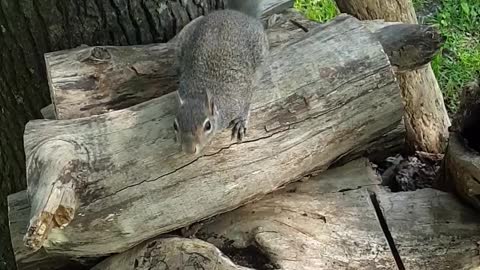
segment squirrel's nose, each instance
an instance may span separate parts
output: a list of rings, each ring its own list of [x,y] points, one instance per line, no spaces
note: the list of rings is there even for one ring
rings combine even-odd
[[[182,149],[188,154],[198,154],[198,147],[196,145],[192,144],[192,145],[187,146]]]

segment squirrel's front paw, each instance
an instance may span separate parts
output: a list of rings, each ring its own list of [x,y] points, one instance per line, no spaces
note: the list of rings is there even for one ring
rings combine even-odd
[[[232,140],[236,137],[238,141],[242,141],[245,136],[246,132],[247,123],[248,121],[243,119],[239,117],[231,121],[229,128],[232,128],[232,133],[231,138]]]

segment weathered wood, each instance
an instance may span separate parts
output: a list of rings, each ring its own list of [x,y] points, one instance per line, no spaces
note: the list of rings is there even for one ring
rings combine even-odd
[[[397,72],[417,70],[425,67],[439,51],[445,40],[438,30],[430,25],[406,24],[399,22],[388,22],[379,19],[375,20],[361,21],[370,31],[374,33],[389,57],[391,64],[397,68]],[[288,19],[306,30],[316,27],[318,24],[305,18],[297,12],[290,11],[283,12]]]
[[[413,270],[422,269],[447,269],[470,270],[480,268],[480,258],[478,250],[478,245],[480,241],[480,215],[468,207],[460,203],[457,198],[448,193],[432,189],[423,189],[410,192],[391,193],[383,190],[379,190],[375,192],[387,224],[405,269]]]
[[[376,138],[369,143],[365,145],[359,146],[358,148],[352,149],[347,153],[346,153],[335,162],[334,161],[334,165],[342,165],[348,162],[356,159],[360,157],[368,157],[368,159],[375,163],[379,163],[384,161],[387,158],[391,156],[402,152],[403,150],[405,138],[405,126],[402,120],[398,122],[398,123],[387,129],[388,130],[385,134],[378,138]]]
[[[188,270],[201,269],[230,270],[253,270],[255,269],[240,266],[235,264],[213,245],[197,239],[188,239],[176,237],[161,237],[149,240],[123,253],[108,258],[91,269],[94,270],[108,270],[131,269],[184,269]]]
[[[318,167],[326,167],[340,156],[381,136],[400,119],[402,110],[398,88],[387,57],[373,35],[354,18],[344,15],[317,30],[311,30],[303,36],[273,50],[270,66],[262,79],[254,100],[249,134],[244,143],[229,142],[229,131],[222,132],[201,157],[184,156],[178,149],[171,125],[176,102],[172,93],[127,109],[93,117],[63,121],[38,120],[29,123],[26,128],[25,145],[28,166],[27,173],[30,185],[40,187],[36,191],[29,189],[31,201],[43,201],[49,192],[45,184],[56,178],[58,186],[70,188],[73,182],[78,208],[71,223],[62,230],[54,227],[51,232],[39,230],[40,226],[30,228],[28,237],[36,233],[44,239],[43,246],[50,252],[74,256],[96,256],[123,251],[140,242],[152,237],[232,209],[264,195]],[[41,212],[32,211],[31,224],[48,224],[59,225]],[[70,175],[61,176],[51,168],[53,164],[72,166]],[[64,151],[74,151],[70,157]],[[41,247],[41,239],[36,247]]]
[[[33,251],[24,245],[23,238],[27,231],[30,218],[30,205],[26,191],[22,191],[8,196],[9,214],[8,220],[9,220],[11,239],[13,249],[18,270],[42,270],[85,269],[85,266],[92,266],[96,263],[98,263],[99,258],[94,258],[79,260],[76,258],[72,259],[61,255],[47,253],[45,249],[41,249],[36,252],[31,252]]]
[[[437,187],[450,191],[454,191],[476,208],[480,210],[480,79],[465,88],[462,94],[459,110],[455,115],[451,134],[445,157],[443,170],[445,173],[444,177],[437,183]]]
[[[448,128],[450,125],[450,120],[447,113],[442,94],[430,65],[425,68],[409,72],[405,72],[397,75],[404,100],[405,110],[404,120],[406,125],[407,137],[406,142],[410,152],[419,151],[427,152],[437,154],[443,154],[448,140]],[[413,24],[417,23],[415,12],[412,1],[408,0],[335,0],[341,12],[349,13],[362,20],[370,20],[383,19],[386,21],[401,22]]]
[[[374,33],[382,45],[389,58],[392,65],[398,68],[398,72],[416,70],[424,68],[430,63],[434,56],[438,53],[440,48],[445,43],[445,38],[441,36],[438,30],[429,25],[407,24],[397,23],[388,25],[384,22],[379,22],[375,27],[372,20],[370,27],[375,30]]]
[[[263,199],[219,216],[213,221],[199,230],[197,236],[214,244],[221,249],[227,249],[231,246],[241,249],[253,245],[264,251],[274,264],[285,270],[358,269],[396,269],[396,264],[377,218],[366,187],[379,184],[379,180],[366,159],[360,159],[334,169],[327,171],[304,182],[295,182],[284,189],[268,195]]]
[[[66,51],[49,53],[45,55],[53,100],[55,104],[58,119],[73,119],[125,108],[165,94],[176,90],[177,86],[176,69],[172,68],[174,61],[172,53],[176,46],[175,41],[164,44],[158,44],[142,46],[116,47],[84,47]],[[390,58],[390,62],[400,70],[406,70],[418,68],[429,62],[438,49],[441,42],[439,33],[427,26],[403,24],[395,25],[379,22],[365,22],[367,26],[375,32],[375,36],[381,41],[385,51]],[[305,35],[304,30],[312,29],[323,26],[308,20],[298,13],[290,11],[276,17],[276,22],[268,30],[269,41],[272,48],[276,48],[288,41]]]
[[[444,165],[445,175],[443,181],[440,185],[443,188],[450,191],[454,191],[480,211],[480,154],[466,145],[464,138],[459,133],[452,133],[450,137],[449,143],[444,161]]]

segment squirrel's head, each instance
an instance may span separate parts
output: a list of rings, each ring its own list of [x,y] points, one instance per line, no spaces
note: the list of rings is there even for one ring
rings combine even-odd
[[[202,98],[187,98],[183,100],[178,96],[180,106],[179,106],[173,126],[175,130],[177,140],[180,144],[184,152],[188,154],[198,154],[211,140],[216,132],[218,115],[216,107],[213,100],[208,93]]]

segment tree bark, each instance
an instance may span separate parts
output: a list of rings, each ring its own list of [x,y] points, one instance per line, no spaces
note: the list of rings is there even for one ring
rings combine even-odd
[[[405,109],[404,121],[406,126],[407,135],[406,142],[410,152],[420,151],[438,154],[443,154],[445,149],[449,134],[448,129],[450,122],[444,103],[443,97],[430,65],[427,65],[427,67],[410,72],[400,73],[397,74],[404,101]],[[417,23],[415,12],[411,0],[336,0],[337,4],[341,12],[349,13],[362,20],[368,20],[383,19],[386,21],[398,21],[415,24]]]
[[[6,0],[0,2],[0,69],[0,149],[0,211],[0,269],[15,269],[11,248],[8,227],[6,199],[8,194],[20,191],[25,188],[25,161],[22,137],[24,125],[30,119],[41,118],[40,109],[49,103],[49,94],[43,57],[43,53],[76,47],[82,44],[95,45],[129,45],[156,42],[165,42],[175,35],[184,25],[194,18],[209,11],[223,6],[222,0],[161,1],[157,0],[115,0],[109,1],[87,0],[46,0],[42,1],[24,0]]]
[[[27,127],[25,140],[29,166],[29,191],[32,197],[32,207],[43,211],[32,211],[32,225],[26,240],[45,236],[49,231],[38,230],[41,226],[54,227],[44,245],[48,251],[76,256],[95,256],[122,251],[141,241],[236,207],[258,197],[319,167],[326,168],[329,164],[362,144],[368,144],[398,124],[402,110],[399,93],[388,59],[374,35],[359,22],[348,16],[341,16],[333,22],[303,34],[272,51],[270,67],[263,78],[253,105],[249,138],[242,144],[230,143],[228,131],[219,135],[210,148],[199,158],[181,155],[173,139],[171,119],[175,104],[173,93],[123,110],[87,118],[58,121],[33,121]],[[70,215],[77,213],[70,225],[63,214],[68,207],[57,207],[49,204],[62,202],[53,200],[46,204],[38,203],[58,192],[47,185],[56,179],[55,186],[68,192],[74,187],[78,208],[65,212]],[[67,150],[77,152],[72,159],[54,152]],[[183,205],[182,212],[177,210],[177,204]],[[36,206],[52,207],[44,211]],[[68,224],[63,230],[55,228]]]

